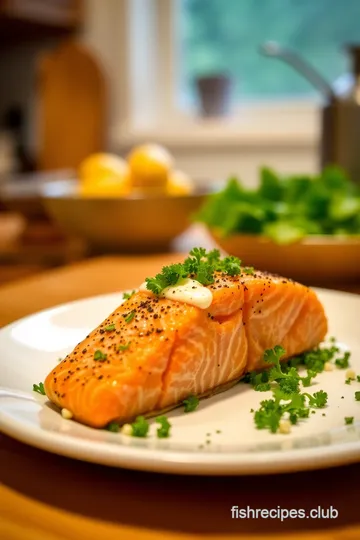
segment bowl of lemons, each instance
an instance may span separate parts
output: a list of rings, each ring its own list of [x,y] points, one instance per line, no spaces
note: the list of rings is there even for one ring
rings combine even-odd
[[[102,250],[124,250],[129,252],[152,251],[167,249],[174,238],[186,230],[191,223],[192,216],[200,207],[209,189],[199,188],[193,180],[183,172],[175,168],[173,158],[164,147],[154,144],[146,144],[134,148],[125,159],[113,154],[103,153],[91,155],[79,165],[77,179],[50,182],[43,186],[42,197],[44,206],[50,217],[66,231],[72,235],[83,238],[91,247]]]

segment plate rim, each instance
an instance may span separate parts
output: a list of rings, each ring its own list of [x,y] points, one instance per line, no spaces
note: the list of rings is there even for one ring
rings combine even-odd
[[[118,445],[84,439],[65,436],[63,434],[45,430],[38,426],[29,426],[6,414],[1,408],[1,392],[0,395],[0,431],[21,442],[51,453],[83,461],[135,470],[177,474],[218,476],[225,475],[251,475],[273,474],[318,469],[360,462],[360,440],[288,450],[284,460],[284,450],[264,451],[258,453],[246,452],[197,452],[169,450],[145,447],[138,448],[124,444]],[[66,302],[35,312],[10,323],[0,329],[0,334],[7,332],[14,326],[42,313],[50,313],[59,309],[97,300],[121,297],[126,290],[120,290],[114,292],[90,296]],[[360,301],[360,296],[352,293],[314,287],[315,292],[337,297],[344,297]],[[117,436],[109,433],[109,437]],[[34,400],[40,404],[39,400]]]
[[[114,467],[152,472],[207,476],[227,476],[232,475],[237,476],[273,474],[320,469],[360,462],[360,441],[341,443],[337,443],[327,446],[322,445],[303,449],[294,449],[288,452],[285,461],[283,451],[279,451],[255,453],[250,452],[238,453],[234,452],[220,453],[167,451],[146,447],[139,448],[125,445],[111,445],[107,442],[89,441],[85,439],[64,436],[59,433],[43,430],[38,426],[30,428],[17,420],[10,419],[0,410],[0,425],[3,432],[21,442],[47,452],[82,461]],[[109,433],[109,438],[117,435]]]

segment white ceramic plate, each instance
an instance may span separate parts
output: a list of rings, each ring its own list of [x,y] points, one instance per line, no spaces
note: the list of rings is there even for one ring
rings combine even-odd
[[[121,302],[122,293],[91,298],[64,305],[30,316],[2,329],[0,335],[0,430],[17,439],[48,451],[87,461],[128,468],[185,474],[263,474],[317,468],[352,462],[360,460],[360,402],[355,401],[354,394],[360,387],[360,383],[345,384],[345,371],[337,370],[320,374],[310,392],[323,389],[329,394],[328,408],[318,410],[300,425],[294,426],[290,434],[271,434],[264,430],[256,430],[249,409],[258,407],[260,400],[268,398],[267,393],[254,392],[248,385],[240,384],[228,391],[203,401],[195,412],[186,414],[180,408],[168,414],[172,424],[172,436],[168,439],[156,439],[154,424],[147,439],[138,439],[86,427],[71,420],[66,420],[48,404],[46,398],[32,392],[32,384],[43,380],[52,367],[111,312]],[[335,335],[342,346],[352,351],[351,365],[360,375],[360,344],[359,333],[360,296],[329,291],[319,290],[319,295],[325,306],[330,325],[329,334]],[[345,426],[344,417],[355,416],[354,425]]]

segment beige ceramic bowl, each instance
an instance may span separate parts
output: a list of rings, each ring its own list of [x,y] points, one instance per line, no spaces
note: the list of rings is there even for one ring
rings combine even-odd
[[[221,248],[229,254],[239,257],[245,264],[253,266],[258,269],[265,270],[309,283],[335,283],[360,282],[360,235],[351,238],[328,236],[318,236],[308,237],[301,241],[290,245],[277,245],[265,237],[245,235],[240,234],[223,238],[215,231],[211,231],[212,236]]]
[[[190,195],[176,196],[168,196],[163,194],[141,195],[140,194],[121,197],[88,197],[84,198],[77,194],[76,182],[70,181],[48,183],[44,187],[42,196],[44,206],[50,217],[69,233],[85,240],[94,248],[102,250],[122,250],[130,252],[151,251],[166,249],[174,238],[186,230],[191,223],[191,215],[198,210],[209,190],[202,189]]]

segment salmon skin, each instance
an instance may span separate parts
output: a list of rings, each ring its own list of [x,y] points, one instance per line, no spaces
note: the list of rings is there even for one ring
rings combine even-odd
[[[222,273],[216,273],[214,283],[208,286],[214,296],[209,309],[201,309],[185,303],[157,297],[149,291],[139,291],[123,303],[48,374],[44,384],[47,397],[57,406],[70,410],[75,420],[93,427],[102,428],[112,421],[123,423],[137,416],[175,407],[190,395],[203,396],[228,387],[232,381],[238,381],[246,372],[264,368],[263,354],[265,350],[280,345],[287,351],[282,361],[311,349],[323,340],[327,332],[327,320],[322,306],[314,291],[294,281],[262,272],[250,275],[243,273],[233,277]]]

